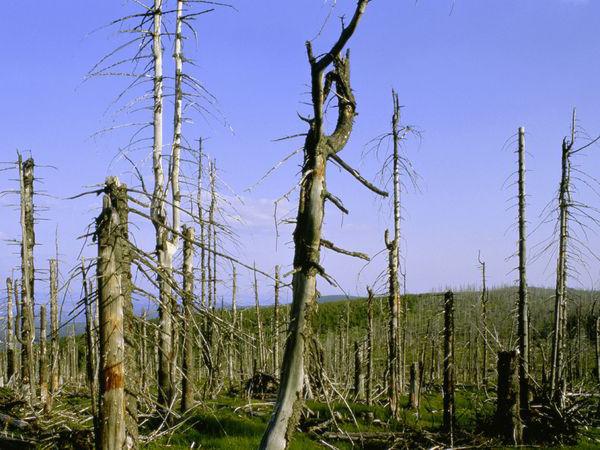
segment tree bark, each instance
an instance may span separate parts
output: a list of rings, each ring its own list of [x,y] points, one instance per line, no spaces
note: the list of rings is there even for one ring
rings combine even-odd
[[[116,210],[112,207],[109,196],[105,194],[103,202],[103,210],[97,221],[98,255],[97,271],[100,321],[100,364],[101,368],[100,387],[100,430],[97,448],[104,450],[122,450],[126,444],[124,359],[125,355],[124,326],[123,314],[124,304],[121,275],[119,267],[121,245],[119,243],[119,217]]]
[[[16,357],[14,325],[13,300],[16,296],[16,293],[13,289],[13,282],[11,278],[6,278],[7,296],[7,315],[6,336],[7,360],[6,364],[7,368],[7,383],[9,386],[13,386],[15,382],[16,372]]]
[[[90,390],[91,407],[91,411],[93,419],[95,434],[99,433],[98,398],[99,381],[97,375],[97,344],[94,332],[93,315],[91,298],[87,278],[87,269],[85,265],[83,257],[81,269],[82,271],[85,313],[86,325],[86,333],[87,355],[86,368],[88,385]]]
[[[35,374],[33,356],[33,343],[35,339],[34,318],[34,268],[33,249],[35,244],[34,221],[34,205],[33,201],[34,187],[34,161],[30,158],[23,162],[19,153],[19,172],[21,199],[21,226],[22,236],[21,241],[22,277],[21,338],[22,345],[21,352],[21,387],[25,401],[32,402],[35,398]]]
[[[46,337],[47,333],[46,329],[47,325],[46,309],[46,305],[40,305],[40,324],[39,347],[39,372],[40,399],[43,405],[48,401],[48,369],[47,358]]]
[[[367,0],[360,0],[350,23],[343,29],[339,38],[330,51],[319,58],[313,56],[311,44],[306,43],[311,70],[311,93],[314,115],[309,121],[310,126],[306,137],[298,209],[294,239],[295,250],[293,263],[294,271],[292,282],[292,302],[289,329],[282,364],[280,388],[273,414],[261,441],[260,450],[278,450],[287,448],[298,421],[302,404],[302,389],[305,376],[304,367],[305,342],[310,324],[310,317],[316,301],[316,277],[318,273],[325,274],[320,265],[321,234],[324,212],[324,203],[327,192],[325,183],[326,165],[328,158],[343,149],[351,133],[356,107],[354,97],[350,87],[349,59],[339,57],[341,51],[353,33],[367,5]],[[323,133],[323,109],[333,81],[336,87],[338,102],[338,118],[335,130],[330,136]],[[333,62],[335,68],[326,76],[327,90],[323,85],[323,74]]]
[[[565,138],[562,144],[561,177],[558,202],[559,206],[559,241],[555,295],[554,316],[554,331],[552,345],[552,357],[550,381],[550,388],[553,399],[557,404],[562,405],[564,398],[564,364],[563,360],[565,347],[566,307],[567,253],[567,242],[569,234],[568,223],[570,200],[570,152],[573,141],[569,144]]]
[[[373,371],[373,303],[374,297],[372,289],[368,287],[367,289],[368,293],[367,308],[367,364],[366,387],[366,400],[369,407],[372,403],[372,393]]]
[[[518,352],[514,351],[498,352],[498,378],[497,395],[496,428],[500,435],[508,442],[514,445],[521,445],[523,429],[519,412],[520,412],[519,399]]]
[[[51,401],[58,391],[59,387],[59,365],[60,361],[59,348],[59,322],[58,299],[58,263],[56,259],[50,259],[50,310],[51,354],[50,395]]]
[[[453,430],[455,411],[454,402],[455,380],[454,355],[454,299],[452,291],[447,291],[444,296],[444,370],[443,393],[443,404],[444,408],[443,421],[443,428],[453,439]]]
[[[529,409],[529,344],[528,299],[526,269],[527,260],[526,255],[526,205],[525,182],[525,132],[523,126],[519,130],[518,169],[519,175],[518,184],[519,218],[519,289],[518,322],[519,358],[519,385],[521,416],[525,418],[528,417]]]
[[[193,264],[193,252],[192,243],[194,240],[194,228],[184,226],[183,231],[183,235],[185,239],[183,245],[183,279],[184,283],[183,288],[184,291],[183,304],[184,319],[182,324],[183,330],[183,346],[182,369],[182,393],[181,408],[182,412],[188,411],[193,405],[194,356],[194,338],[193,334],[194,326],[193,305],[194,287]]]
[[[398,254],[397,250],[398,242],[394,240],[389,243],[386,229],[385,239],[385,243],[388,250],[388,268],[389,288],[388,301],[389,305],[388,350],[388,384],[388,398],[391,414],[394,419],[399,419],[400,415],[400,396],[401,392],[400,381],[400,332],[399,328],[400,312],[400,301],[398,277]]]

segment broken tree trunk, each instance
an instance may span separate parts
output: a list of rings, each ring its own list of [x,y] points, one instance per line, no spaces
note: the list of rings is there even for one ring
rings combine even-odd
[[[280,345],[279,320],[279,306],[280,284],[280,277],[279,266],[276,264],[275,269],[274,301],[273,320],[273,374],[276,378],[279,374],[279,349]]]
[[[412,362],[410,369],[410,374],[409,397],[409,407],[418,411],[420,403],[420,390],[421,386],[420,371],[420,367],[419,362]]]
[[[88,385],[90,390],[91,408],[95,433],[99,433],[98,400],[98,394],[99,384],[97,368],[97,344],[95,340],[92,306],[92,302],[87,277],[87,270],[83,256],[81,265],[86,325],[86,339],[87,351],[86,370]]]
[[[265,368],[264,345],[264,340],[262,322],[261,318],[259,296],[258,289],[257,274],[255,264],[254,266],[253,275],[254,279],[253,286],[254,290],[255,310],[257,326],[257,347],[258,357],[258,371],[264,372]]]
[[[387,384],[388,394],[388,399],[392,416],[395,420],[400,417],[400,396],[401,392],[400,379],[400,331],[399,327],[400,313],[400,301],[398,277],[398,252],[397,250],[398,242],[394,240],[390,242],[388,240],[388,233],[386,229],[385,238],[385,242],[388,252],[388,274],[389,288],[388,299],[389,307],[388,348],[387,368],[388,376]]]
[[[363,349],[361,343],[355,340],[354,347],[354,394],[355,400],[361,400],[364,398],[364,394],[365,376],[363,370]]]
[[[523,429],[520,417],[519,395],[518,356],[518,351],[502,351],[498,353],[498,363],[497,367],[498,375],[497,398],[497,407],[495,419],[495,425],[496,429],[506,442],[519,446],[522,442],[522,437]]]
[[[289,327],[282,364],[280,388],[272,416],[260,444],[260,450],[279,450],[287,448],[298,421],[303,401],[302,390],[305,377],[304,368],[305,343],[310,333],[310,317],[316,301],[316,274],[327,276],[320,264],[321,235],[324,212],[324,202],[326,198],[334,198],[326,191],[326,162],[330,157],[360,180],[364,180],[356,171],[348,167],[336,154],[345,147],[351,132],[356,109],[355,100],[350,86],[349,57],[340,57],[341,52],[352,35],[368,4],[368,0],[359,0],[354,14],[349,24],[344,27],[338,39],[330,51],[319,57],[313,55],[311,42],[306,43],[311,72],[311,93],[314,117],[308,120],[309,127],[304,146],[304,157],[294,240],[295,251],[293,264],[292,297]],[[330,136],[323,132],[324,110],[329,92],[335,84],[338,104],[338,120],[334,131]],[[324,75],[333,63],[333,70]]]
[[[103,199],[103,210],[97,221],[98,257],[97,268],[99,313],[100,317],[100,331],[99,335],[101,376],[100,377],[100,426],[97,441],[98,448],[105,450],[122,450],[126,445],[124,360],[125,356],[124,325],[123,315],[124,301],[119,266],[121,246],[119,242],[119,217],[116,210],[112,207],[109,195],[105,195]]]
[[[6,336],[6,353],[7,381],[8,385],[12,387],[15,382],[16,370],[16,355],[17,357],[15,346],[14,319],[13,304],[14,294],[17,294],[13,290],[13,282],[10,277],[6,279],[7,295],[7,313]]]
[[[120,258],[118,268],[123,299],[124,317],[125,360],[124,367],[125,375],[128,380],[125,390],[126,408],[126,438],[128,449],[138,449],[138,398],[140,390],[138,361],[139,345],[137,328],[132,299],[132,293],[133,287],[131,269],[132,254],[128,239],[129,210],[127,192],[127,186],[121,183],[117,177],[108,177],[105,183],[105,191],[109,196],[112,208],[116,211],[119,219],[119,225],[114,232],[119,234],[118,241]]]
[[[40,401],[45,405],[48,400],[48,375],[47,352],[46,342],[47,334],[47,328],[46,305],[40,305],[40,323],[39,346],[39,367],[38,371],[40,391]]]
[[[186,412],[192,407],[193,403],[194,357],[194,338],[193,334],[194,326],[193,304],[194,288],[193,263],[193,251],[192,244],[194,240],[194,228],[183,226],[183,233],[184,238],[183,249],[183,289],[184,293],[183,300],[183,311],[184,317],[182,325],[183,329],[182,381],[182,389],[181,408],[182,412]]]
[[[50,319],[51,353],[50,386],[50,392],[48,410],[50,409],[53,398],[58,391],[59,387],[59,328],[58,295],[58,264],[56,259],[50,259]]]
[[[570,178],[571,166],[570,157],[574,139],[575,113],[573,113],[572,134],[570,143],[565,137],[562,143],[561,176],[558,199],[559,217],[559,243],[557,263],[554,314],[554,329],[552,345],[552,356],[550,382],[550,389],[553,400],[559,406],[563,404],[565,395],[564,362],[566,317],[567,289],[567,249],[569,233],[568,228],[569,223],[570,189]]]
[[[367,287],[368,294],[367,307],[367,356],[366,354],[367,362],[366,387],[366,400],[369,407],[372,403],[372,393],[373,371],[373,304],[374,296],[371,288]]]
[[[526,273],[526,240],[527,236],[526,231],[526,223],[525,164],[525,132],[523,127],[519,128],[518,169],[518,173],[519,233],[519,288],[518,321],[519,361],[519,384],[521,416],[524,418],[528,417],[529,407],[529,343],[528,302],[527,282]]]
[[[453,439],[453,429],[455,412],[454,403],[455,380],[454,355],[454,299],[452,290],[444,293],[444,365],[443,396],[443,428]]]
[[[21,286],[22,290],[21,315],[21,387],[24,398],[29,402],[33,401],[35,397],[35,388],[34,384],[35,374],[33,356],[33,343],[35,339],[34,320],[34,268],[33,249],[35,244],[34,221],[34,206],[33,202],[34,186],[34,161],[30,158],[23,162],[20,153],[18,159],[21,200],[20,199],[21,219],[21,257],[22,263],[21,267],[22,275]]]

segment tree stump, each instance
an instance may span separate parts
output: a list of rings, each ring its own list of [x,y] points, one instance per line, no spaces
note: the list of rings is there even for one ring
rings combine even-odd
[[[497,400],[497,407],[495,419],[495,427],[497,431],[506,441],[519,446],[522,442],[523,428],[520,416],[519,386],[518,367],[518,359],[519,355],[518,351],[500,351],[498,355],[497,369],[498,373]]]

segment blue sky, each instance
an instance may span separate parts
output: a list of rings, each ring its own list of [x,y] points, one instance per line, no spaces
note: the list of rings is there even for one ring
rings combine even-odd
[[[413,292],[478,284],[477,253],[480,249],[488,264],[490,284],[513,284],[515,260],[506,260],[516,249],[515,209],[509,209],[514,189],[502,190],[503,182],[515,168],[513,136],[520,125],[526,127],[530,230],[537,225],[543,206],[552,199],[558,184],[561,138],[568,133],[571,107],[577,106],[579,126],[591,135],[600,134],[600,70],[597,31],[600,3],[580,0],[372,0],[351,44],[352,78],[359,113],[351,140],[341,156],[373,179],[380,163],[372,157],[360,158],[370,140],[389,129],[392,87],[398,91],[403,109],[403,121],[421,130],[421,140],[409,140],[404,147],[422,178],[419,192],[410,189],[404,196],[403,251],[406,257],[408,290]],[[82,80],[96,61],[124,40],[114,29],[90,32],[137,7],[126,0],[44,2],[5,0],[0,30],[4,63],[0,78],[1,161],[16,160],[16,149],[33,152],[45,190],[51,197],[39,197],[41,223],[38,228],[37,266],[44,269],[54,250],[54,235],[57,225],[64,273],[74,264],[82,241],[76,241],[96,214],[100,199],[63,200],[116,173],[131,184],[128,166],[114,155],[127,141],[129,129],[90,137],[99,130],[133,120],[108,107],[126,81],[117,78]],[[196,20],[198,43],[188,42],[185,50],[198,64],[191,71],[219,100],[210,110],[222,112],[233,132],[219,119],[197,117],[183,129],[188,139],[206,138],[207,151],[216,158],[222,177],[245,201],[235,206],[246,223],[235,226],[241,240],[240,258],[266,268],[291,265],[291,227],[281,227],[278,248],[274,239],[273,202],[297,183],[300,159],[295,157],[251,192],[243,192],[280,159],[301,145],[301,141],[271,142],[277,138],[306,130],[296,113],[306,113],[308,70],[304,42],[315,37],[332,7],[332,1],[232,0],[238,11],[221,8]],[[328,186],[350,208],[350,216],[342,218],[334,208],[328,208],[324,235],[338,245],[375,254],[383,248],[383,230],[390,225],[389,207],[331,165]],[[386,265],[382,254],[360,273],[363,263],[323,251],[324,266],[350,294],[361,294]],[[338,0],[324,30],[314,42],[316,51],[327,48],[338,31],[340,14],[350,15],[355,1]],[[15,198],[0,198],[0,238],[19,238],[18,214],[11,206]],[[551,254],[530,264],[530,284],[551,286],[554,276]],[[16,248],[1,242],[0,274],[7,275],[18,263]],[[591,176],[597,173],[599,148],[593,148],[580,162]],[[581,282],[588,287],[598,279],[598,265],[592,259]],[[140,245],[152,250],[152,231],[143,227],[135,233]],[[15,189],[14,174],[1,171],[0,190]],[[530,239],[531,244],[542,241],[552,229],[543,225]],[[242,297],[250,295],[249,279],[242,273]],[[582,190],[582,198],[595,206],[599,199]],[[324,282],[319,283],[323,294],[336,291]],[[147,155],[140,151],[132,155],[141,165]],[[293,200],[280,209],[293,211],[296,206]],[[45,289],[45,273],[40,273],[40,289]],[[598,238],[591,234],[591,246],[598,248]],[[271,295],[265,282],[264,297]],[[167,41],[165,55],[172,49]]]

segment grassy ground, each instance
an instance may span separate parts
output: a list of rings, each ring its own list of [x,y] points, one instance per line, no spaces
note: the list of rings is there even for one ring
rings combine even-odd
[[[185,424],[168,437],[164,437],[147,445],[147,449],[182,449],[197,448],[217,450],[244,450],[257,448],[270,416],[271,405],[259,400],[248,401],[223,397],[198,407],[187,418]],[[443,444],[439,430],[442,413],[442,401],[440,395],[427,394],[423,396],[419,412],[405,409],[399,422],[390,423],[386,409],[381,406],[369,407],[363,404],[330,404],[308,402],[307,407],[311,412],[310,416],[304,423],[303,428],[327,420],[334,412],[339,429],[352,433],[361,432],[400,432],[407,439],[396,448],[432,448],[436,443]],[[495,449],[510,448],[500,445],[484,435],[481,426],[493,412],[493,404],[484,400],[477,392],[457,392],[456,401],[457,419],[456,446],[469,445]],[[327,448],[308,432],[297,432],[291,446],[293,450]],[[600,430],[585,430],[578,445],[560,448],[590,450],[600,448]],[[352,448],[351,443],[329,439],[328,443],[341,450]],[[389,444],[382,443],[357,447],[376,450],[389,448]],[[347,409],[351,406],[352,414]],[[559,448],[545,446],[542,448]],[[334,425],[331,430],[337,430]]]

